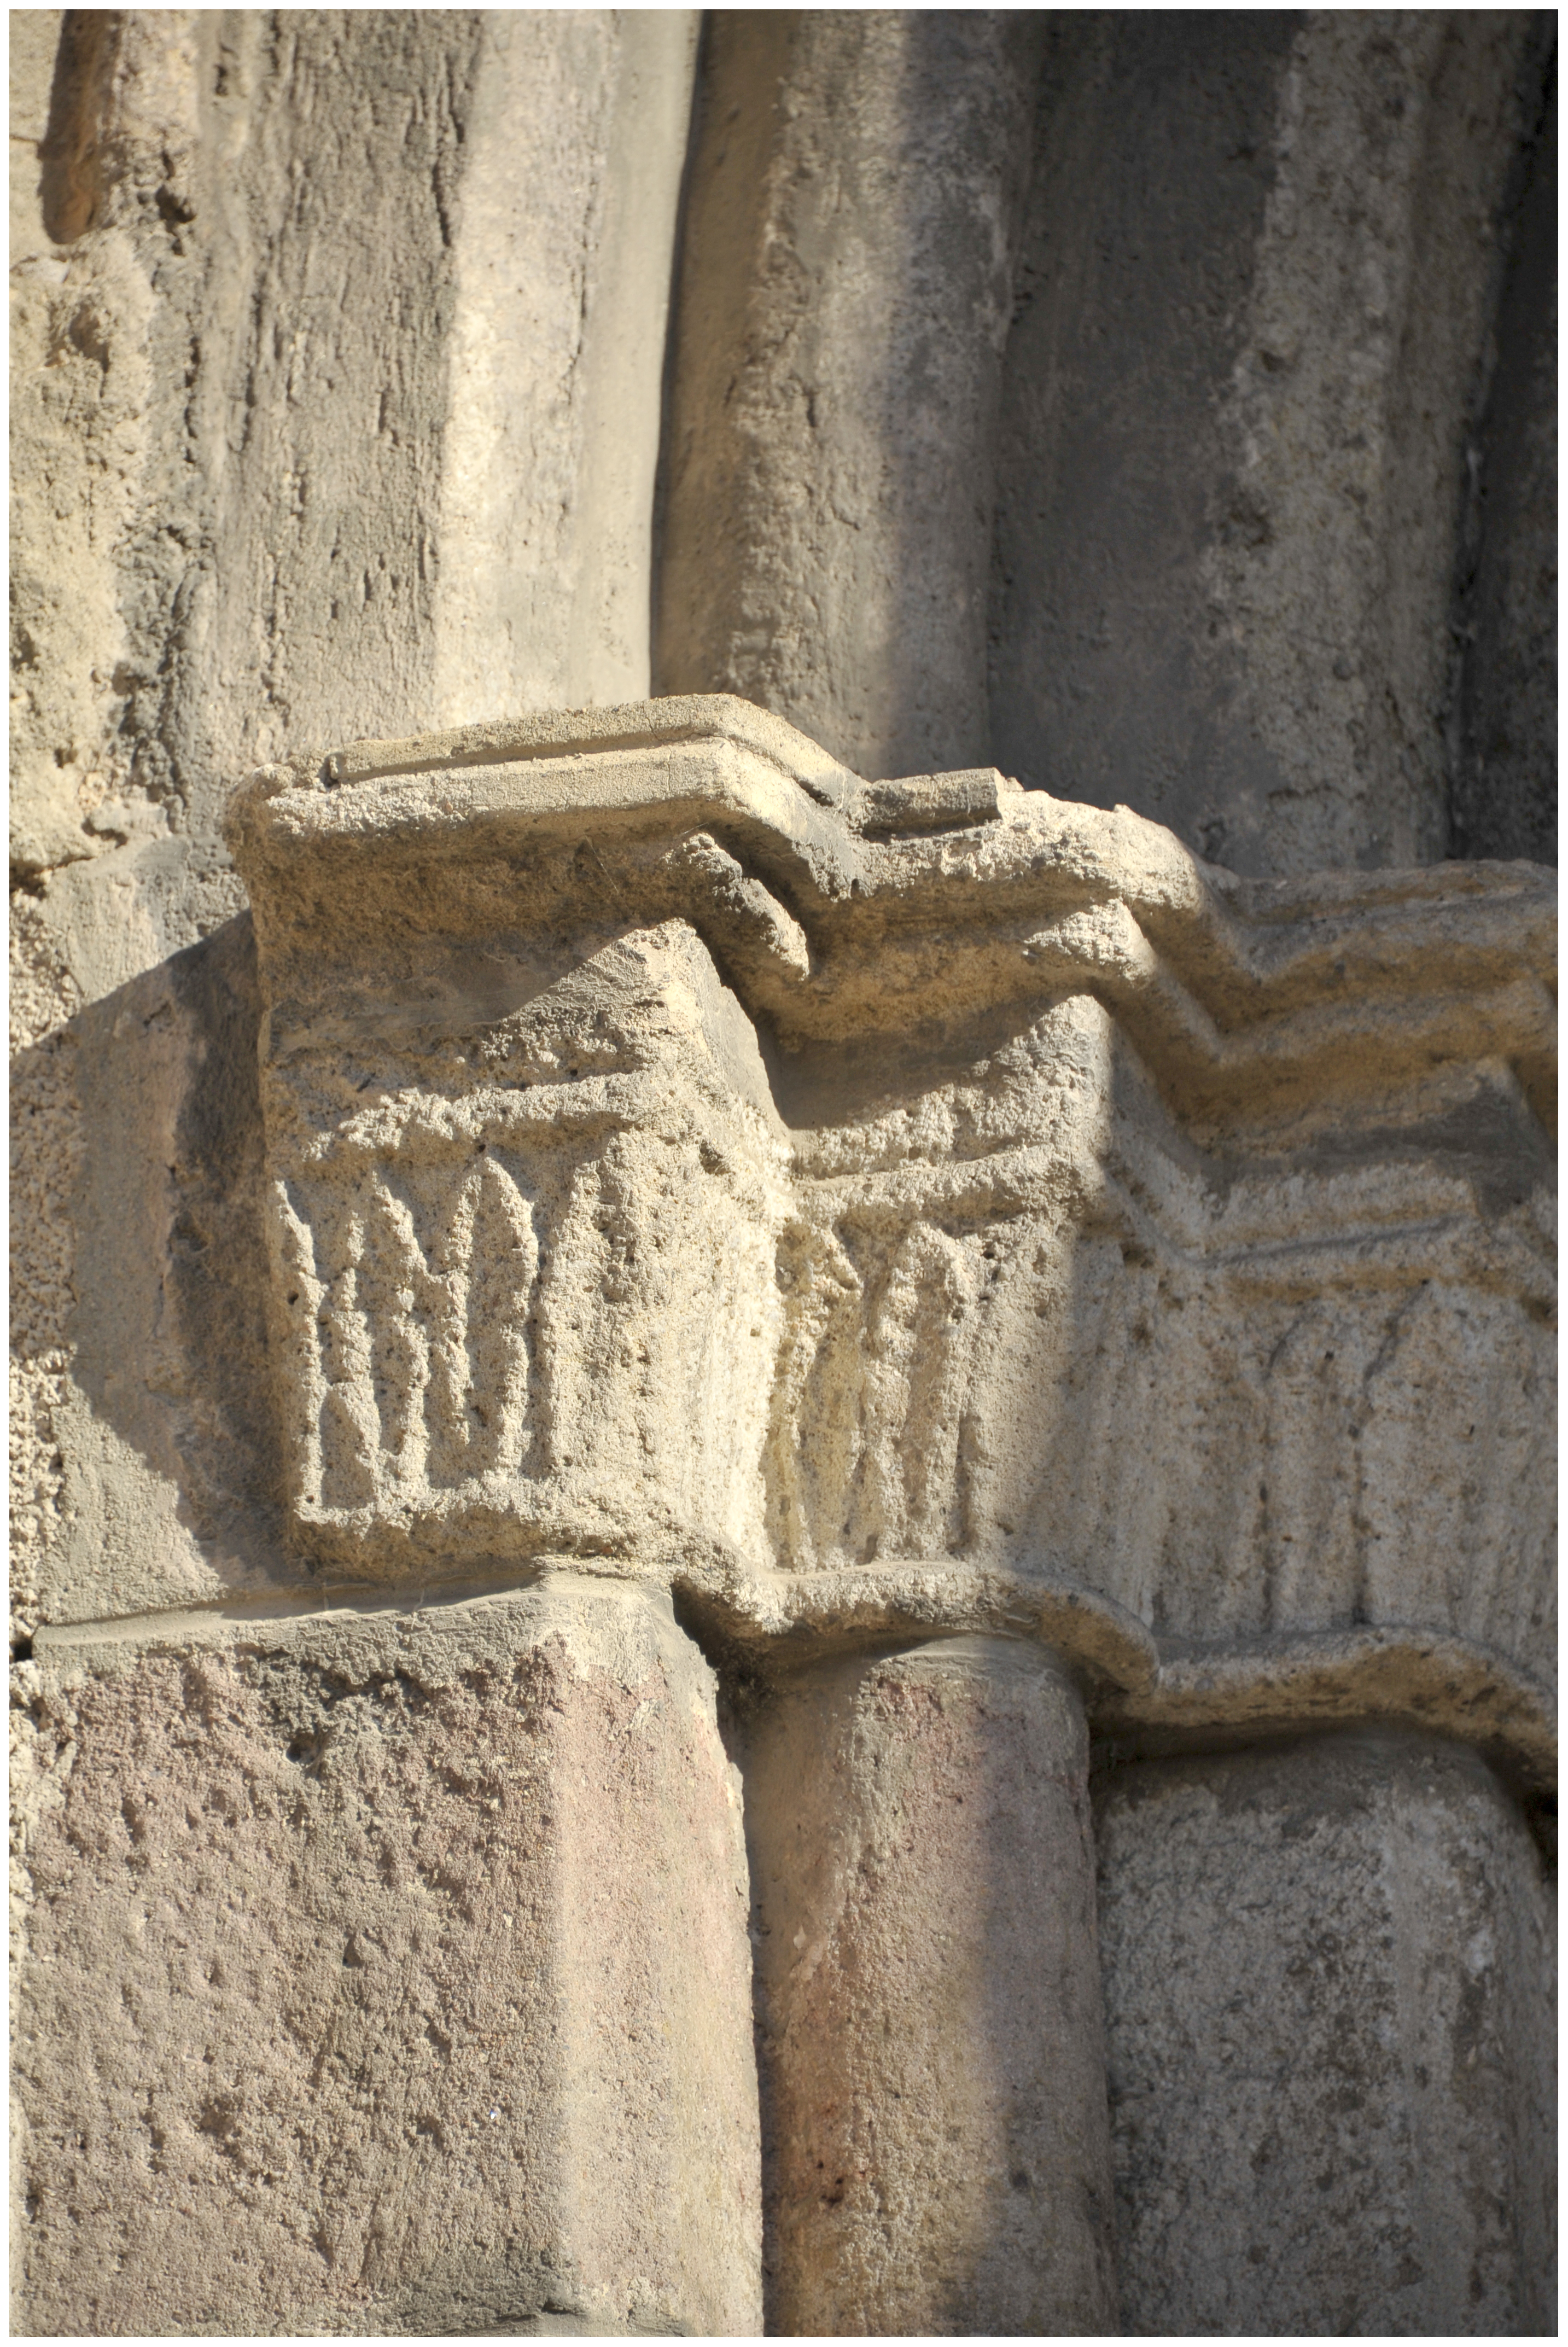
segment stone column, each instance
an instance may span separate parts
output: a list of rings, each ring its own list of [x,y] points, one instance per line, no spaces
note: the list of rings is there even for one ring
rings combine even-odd
[[[1122,2290],[1128,2329],[1154,2335],[1533,2335],[1554,2331],[1552,2239],[1554,2179],[1549,1895],[1529,1826],[1485,1764],[1460,1745],[1384,1730],[1304,1739],[1279,1747],[1128,1765],[1107,1772],[1096,1798]]]
[[[563,1553],[666,1586],[768,1687],[751,1755],[777,2321],[785,2331],[1103,2332],[1114,2321],[1082,1717],[1042,1647],[1092,1687],[1096,1729],[1136,1753],[1367,1720],[1465,1741],[1532,1784],[1551,1768],[1546,1648],[1551,1173],[1535,1117],[1551,1092],[1548,892],[1519,866],[1263,887],[1209,875],[1155,826],[956,776],[870,787],[773,716],[717,698],[588,712],[344,748],[254,775],[233,803],[229,834],[254,900],[266,1041],[261,1093],[272,1245],[272,1336],[291,1538],[324,1573],[522,1574]],[[1509,2096],[1451,2112],[1417,2074],[1468,2062],[1464,1998],[1422,2020],[1427,1940],[1398,1918],[1443,1828],[1443,1791],[1417,1782],[1369,1792],[1371,1825],[1312,1850],[1289,1821],[1269,1829],[1307,1921],[1245,1958],[1246,1870],[1215,1873],[1214,1931],[1244,1948],[1227,1999],[1275,1980],[1254,2038],[1298,1994],[1303,2044],[1340,1993],[1310,1918],[1337,1905],[1383,1966],[1380,2011],[1406,2062],[1313,2100],[1279,2146],[1286,2234],[1243,2240],[1217,2313],[1326,2331],[1392,2311],[1512,2319],[1541,2284],[1499,2278],[1496,2205],[1519,2229],[1518,2276],[1539,2273]],[[1207,2072],[1208,2158],[1229,2160],[1224,2003],[1187,2031],[1125,2011],[1121,2043],[1170,2153],[1129,2204],[1130,2249],[1158,2303],[1187,2188],[1184,2082]],[[1349,2303],[1317,2252],[1316,2178],[1345,2172],[1415,2245],[1389,2278],[1374,2227]],[[1142,1913],[1161,1917],[1152,1994],[1182,1995],[1206,1892],[1201,1863],[1153,1910],[1111,1840],[1106,1869],[1138,1964]],[[1421,2108],[1455,2139],[1441,2187],[1386,2188]],[[1486,1826],[1433,1861],[1431,1912],[1462,1912]],[[1353,2002],[1311,2058],[1325,2075],[1361,2019]],[[1171,2282],[1177,2328],[1214,2311],[1201,2288]],[[1296,2241],[1299,2266],[1272,2300],[1260,2280]],[[1395,1844],[1410,1864],[1385,1897],[1373,1878]],[[1289,2032],[1263,2091],[1289,2100]],[[1522,1988],[1518,2060],[1540,2039]]]
[[[1135,2326],[1339,2329],[1526,2324],[1544,2301],[1533,2067],[1543,2037],[1528,1847],[1498,1786],[1549,1778],[1551,1165],[1537,1120],[1553,1092],[1550,890],[1519,866],[1258,885],[1207,872],[1155,826],[958,775],[868,785],[773,715],[722,697],[576,712],[340,747],[252,775],[228,826],[253,903],[255,954],[209,949],[74,1022],[76,1080],[102,1105],[68,1192],[79,1241],[70,1471],[46,1522],[25,1729],[33,1745],[26,2260],[31,2314],[110,2329],[743,2328],[756,2318],[759,2177],[738,1844],[708,1679],[672,1610],[768,1693],[749,1723],[777,2321],[796,2331],[1102,2332],[1116,2321],[1083,1717],[1127,1759],[1380,1720],[1394,1741],[1319,1814],[1335,1768],[1236,1758],[1183,1810],[1184,1761],[1103,1833],[1129,2304]]]
[[[997,456],[990,755],[1029,786],[1154,816],[1210,860],[1258,875],[1430,861],[1446,853],[1452,604],[1470,436],[1497,298],[1496,216],[1521,134],[1517,72],[1533,37],[1524,12],[1074,13],[1052,20]]]
[[[784,2333],[1058,2335],[1115,2329],[1106,2108],[1083,1708],[1070,1678],[1042,1648],[999,1637],[962,1636],[825,1662],[778,1684],[751,1724],[746,1809],[756,1915],[768,2183],[770,2328]]]
[[[993,445],[1040,34],[1028,12],[828,11],[717,12],[710,18],[675,319],[662,567],[655,628],[655,689],[662,693],[734,692],[785,716],[869,778],[978,764],[986,758],[986,636]]]

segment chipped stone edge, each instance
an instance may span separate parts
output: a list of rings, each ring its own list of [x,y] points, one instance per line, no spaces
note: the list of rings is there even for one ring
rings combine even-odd
[[[1012,940],[1034,987],[1088,986],[1195,1095],[1243,1074],[1327,1077],[1349,1056],[1398,1062],[1500,1056],[1513,1062],[1537,1112],[1550,1125],[1556,1061],[1551,979],[1555,931],[1553,876],[1528,864],[1313,876],[1289,885],[1248,883],[1200,861],[1162,827],[1121,807],[1112,814],[1021,791],[990,770],[864,784],[782,721],[723,694],[554,714],[390,743],[365,743],[254,775],[231,796],[225,834],[256,904],[266,959],[269,901],[298,859],[405,854],[415,841],[448,858],[469,842],[516,850],[557,834],[679,832],[714,822],[796,902],[779,910],[792,930],[804,919],[803,950],[751,975],[742,992],[793,1026],[834,1017],[820,954],[835,928],[915,891],[897,925],[948,928],[957,890],[968,927],[988,906],[971,950],[994,957],[1014,928],[1045,917],[1040,935]]]
[[[1556,1783],[1555,1705],[1548,1687],[1484,1645],[1399,1624],[1289,1633],[1217,1651],[1175,1651],[1112,1599],[1026,1575],[917,1562],[835,1573],[755,1575],[717,1590],[710,1579],[628,1581],[574,1559],[516,1576],[377,1590],[323,1589],[315,1606],[269,1599],[39,1627],[32,1669],[96,1672],[118,1668],[143,1653],[288,1643],[311,1631],[380,1627],[401,1650],[422,1637],[469,1629],[491,1638],[510,1612],[534,1613],[538,1600],[637,1599],[669,1612],[724,1676],[787,1675],[835,1653],[979,1633],[1047,1645],[1081,1683],[1095,1736],[1124,1758],[1372,1723],[1448,1736],[1480,1751],[1525,1795],[1550,1794]]]

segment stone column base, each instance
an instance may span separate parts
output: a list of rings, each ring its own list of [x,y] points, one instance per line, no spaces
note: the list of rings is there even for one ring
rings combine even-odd
[[[1552,1922],[1538,1850],[1517,1808],[1474,1754],[1435,1738],[1368,1730],[1202,1758],[1134,1764],[1110,1771],[1097,1788],[1102,1921],[1117,2178],[1119,2271],[1129,2331],[1148,2335],[1532,2335],[1553,2332],[1553,2107],[1548,1937]]]

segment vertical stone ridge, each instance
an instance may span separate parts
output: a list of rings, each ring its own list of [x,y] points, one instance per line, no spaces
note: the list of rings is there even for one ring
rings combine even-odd
[[[25,247],[16,360],[19,723],[14,745],[13,859],[35,874],[182,832],[192,841],[183,885],[144,883],[173,946],[210,927],[219,798],[237,772],[312,744],[648,691],[651,510],[678,189],[686,143],[695,24],[692,12],[174,11],[68,12],[41,159],[41,214]]]
[[[452,394],[443,438],[442,548],[436,615],[435,723],[498,717],[552,703],[612,704],[649,692],[652,507],[676,216],[694,67],[696,21],[692,11],[670,10],[530,17],[528,12],[487,12],[454,234],[456,299],[452,333]],[[519,138],[518,125],[573,120],[577,148],[565,170],[556,140]]]
[[[1039,40],[1036,19],[1009,12],[847,12],[717,13],[710,23],[679,292],[655,656],[656,691],[735,691],[787,717],[868,778],[985,763],[984,637],[995,421]]]
[[[1553,19],[1541,23],[1525,64],[1521,108],[1528,126],[1503,225],[1503,261],[1487,397],[1468,451],[1470,497],[1454,620],[1460,655],[1450,743],[1450,850],[1453,855],[1557,860],[1556,741],[1557,60]]]
[[[1045,77],[1018,318],[1007,358],[993,616],[992,753],[1024,783],[1107,806],[1122,800],[1169,825],[1208,859],[1256,875],[1435,860],[1446,851],[1449,620],[1467,432],[1494,278],[1494,219],[1520,130],[1514,87],[1527,17],[1416,11],[1394,18],[1334,11],[1241,17],[1076,15],[1053,36]]]

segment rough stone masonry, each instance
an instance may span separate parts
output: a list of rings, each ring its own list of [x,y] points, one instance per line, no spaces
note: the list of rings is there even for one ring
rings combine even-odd
[[[1553,2258],[1554,27],[1529,13],[518,12],[22,11],[12,18],[14,2326],[31,2334],[1551,2334]]]

